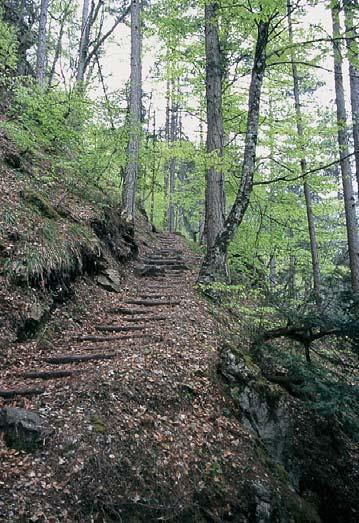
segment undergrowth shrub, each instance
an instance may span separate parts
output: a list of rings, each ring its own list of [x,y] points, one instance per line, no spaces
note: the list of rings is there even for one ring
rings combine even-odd
[[[109,126],[107,108],[74,89],[68,90],[53,87],[42,91],[31,78],[18,80],[13,91],[13,100],[7,121],[2,124],[10,134],[21,150],[34,154],[39,157],[49,161],[43,172],[39,166],[37,174],[42,184],[60,183],[65,189],[89,199],[93,197],[94,189],[120,196],[121,176],[126,163],[126,148],[128,132],[127,127],[119,125],[116,129]]]
[[[15,70],[17,62],[17,43],[15,31],[14,32],[13,28],[2,19],[2,9],[0,5],[0,89],[5,87],[8,83],[8,76]]]

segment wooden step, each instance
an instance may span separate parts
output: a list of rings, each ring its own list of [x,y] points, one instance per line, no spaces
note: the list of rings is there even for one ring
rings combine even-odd
[[[146,267],[146,265],[156,266],[167,267],[186,268],[186,265],[177,261],[165,260],[161,261],[157,260],[147,259],[143,261]]]
[[[189,269],[189,267],[187,265],[183,264],[178,264],[176,265],[169,265],[165,266],[165,270],[168,271],[180,271],[180,272],[184,271],[188,271]]]
[[[172,298],[172,296],[161,294],[154,294],[150,293],[142,294],[142,293],[138,295],[142,299],[152,299],[152,300],[156,299],[160,299],[165,297],[170,298]]]
[[[87,335],[75,337],[74,340],[78,342],[96,342],[101,343],[101,342],[124,341],[138,339],[151,338],[154,336],[149,333],[147,334],[135,334],[124,336],[105,336]]]
[[[98,325],[97,327],[96,325],[96,330],[102,332],[122,332],[137,331],[141,331],[145,328],[144,325],[129,325],[125,326],[121,325]]]
[[[25,379],[36,379],[49,380],[68,377],[82,373],[85,370],[50,370],[48,371],[30,371],[22,373],[16,375]]]
[[[75,354],[55,355],[47,358],[44,360],[51,364],[60,364],[71,363],[84,362],[94,360],[94,361],[99,360],[105,360],[112,359],[116,357],[116,353],[100,353],[96,354]]]
[[[143,315],[148,314],[148,310],[142,309],[133,309],[122,307],[114,307],[116,308],[109,309],[107,312],[110,314],[114,314],[133,315]]]
[[[164,321],[168,319],[166,316],[149,316],[146,318],[146,322],[159,321]],[[132,322],[139,322],[143,321],[143,318],[124,318],[123,321]]]
[[[42,394],[46,391],[45,390],[44,388],[30,388],[26,389],[12,389],[6,390],[0,389],[0,397],[8,399],[14,398],[19,396],[28,397]]]
[[[172,262],[177,263],[183,261],[184,258],[183,257],[179,255],[175,256],[172,255],[171,257],[167,256],[159,255],[152,254],[145,257],[144,260],[162,261],[167,262]]]
[[[179,250],[171,249],[163,249],[161,250],[154,251],[150,254],[152,255],[157,256],[183,256],[183,252]]]
[[[126,300],[126,303],[131,304],[137,305],[152,306],[157,306],[170,305],[174,306],[180,304],[180,301],[168,301],[164,300],[160,301],[155,301],[137,300],[133,299],[135,300]]]

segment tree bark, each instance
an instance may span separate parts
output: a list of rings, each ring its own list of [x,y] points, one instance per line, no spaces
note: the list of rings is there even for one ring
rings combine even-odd
[[[218,30],[217,13],[219,7],[217,2],[213,2],[205,6],[205,37],[206,59],[206,90],[207,112],[207,153],[209,157],[210,166],[207,170],[206,196],[205,203],[206,210],[205,219],[206,240],[208,249],[212,248],[219,233],[223,227],[225,219],[225,204],[224,177],[222,167],[224,148],[224,133],[222,109],[222,85],[223,69]]]
[[[55,74],[58,61],[61,55],[63,35],[64,35],[66,21],[69,16],[71,12],[71,8],[72,0],[69,0],[67,4],[65,5],[63,13],[61,17],[60,23],[60,27],[57,41],[56,45],[55,52],[51,68],[48,79],[48,83],[49,87],[52,84]]]
[[[301,105],[299,79],[297,66],[295,60],[293,43],[294,43],[292,23],[291,12],[292,10],[290,1],[288,1],[287,8],[289,40],[291,47],[291,63],[293,82],[293,89],[295,105],[297,132],[299,140],[301,152],[301,158],[300,162],[303,179],[303,184],[306,207],[307,219],[310,242],[312,264],[314,291],[314,295],[317,306],[321,307],[321,279],[320,268],[315,220],[313,211],[311,191],[307,180],[305,174],[308,170],[304,140],[304,132]]]
[[[123,215],[126,221],[133,223],[135,218],[135,203],[137,182],[139,171],[139,154],[141,127],[141,111],[142,89],[141,41],[141,0],[131,0],[131,68],[130,91],[130,113],[129,117],[130,123],[130,131],[128,147],[128,161],[124,179],[122,199]]]
[[[32,66],[27,57],[28,52],[38,41],[34,27],[38,17],[37,10],[37,6],[32,2],[21,0],[2,0],[1,5],[3,12],[3,19],[15,29],[18,42],[16,76],[31,76],[36,77],[36,71],[34,71]]]
[[[244,154],[242,165],[240,186],[233,205],[222,229],[217,236],[214,245],[208,250],[200,271],[198,282],[206,284],[216,281],[230,281],[227,266],[227,253],[229,244],[242,221],[248,206],[253,185],[253,178],[255,166],[259,124],[261,92],[266,65],[266,51],[270,21],[259,21],[257,39],[249,93],[247,125],[246,130]]]
[[[46,56],[47,40],[47,21],[49,4],[49,0],[41,0],[40,15],[39,20],[38,41],[37,54],[36,77],[38,83],[41,89],[43,88],[45,83]]]
[[[274,292],[276,287],[277,281],[277,274],[276,261],[276,257],[273,253],[270,257],[269,264],[269,278],[270,288],[272,292]]]
[[[176,212],[174,200],[174,196],[176,188],[176,172],[177,164],[176,159],[172,157],[169,163],[168,195],[167,223],[169,232],[173,233],[175,229],[175,216]],[[173,148],[178,136],[178,103],[176,98],[179,94],[173,79],[171,82],[171,97],[170,118],[169,141],[170,147]]]
[[[348,52],[350,83],[350,92],[352,116],[353,134],[355,163],[356,165],[356,179],[359,189],[359,68],[358,64],[359,52],[359,45],[358,40],[359,36],[358,23],[359,9],[358,0],[343,0],[345,17],[346,37],[346,41]]]
[[[349,142],[347,128],[347,124],[344,89],[343,82],[342,61],[340,43],[340,29],[339,6],[337,3],[332,9],[333,41],[335,82],[338,134],[338,141],[343,188],[347,236],[351,275],[352,289],[354,293],[359,293],[359,246],[358,229],[356,215],[356,205],[352,180],[352,175],[349,154]]]
[[[78,66],[76,80],[81,83],[84,81],[85,67],[86,58],[88,53],[89,40],[90,28],[90,17],[89,0],[83,0],[81,32],[79,50]]]

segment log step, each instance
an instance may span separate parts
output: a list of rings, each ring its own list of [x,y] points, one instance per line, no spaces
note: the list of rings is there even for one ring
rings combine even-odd
[[[179,269],[185,269],[188,267],[184,264],[177,261],[164,261],[154,260],[146,259],[148,260],[144,260],[144,262],[145,266],[149,266],[147,265],[154,266],[165,267],[166,269],[170,269],[174,268]]]
[[[165,297],[167,298],[171,298],[171,296],[162,294],[153,294],[149,293],[147,294],[139,294],[139,297],[142,299],[160,299]]]
[[[169,265],[165,266],[166,271],[184,271],[189,270],[189,267],[187,265],[183,264],[178,264],[176,265]]]
[[[22,373],[17,374],[16,376],[21,377],[25,379],[37,379],[48,380],[68,377],[79,374],[85,371],[81,370],[53,370],[51,371],[30,371]]]
[[[59,364],[72,363],[89,361],[94,360],[103,360],[112,359],[116,357],[116,353],[99,353],[97,354],[89,354],[91,355],[80,354],[72,355],[72,354],[53,356],[46,358],[45,362],[46,361],[51,364]]]
[[[143,263],[156,264],[161,265],[165,265],[178,264],[183,262],[184,261],[180,258],[168,258],[152,256],[150,256],[143,259]]]
[[[154,254],[150,254],[144,258],[147,259],[162,261],[171,261],[176,262],[181,261],[183,260],[183,256],[178,254],[179,255],[175,255],[170,253],[166,255],[160,254],[156,254],[152,253]]]
[[[131,304],[137,305],[152,306],[157,306],[170,305],[174,306],[180,304],[180,301],[164,301],[166,300],[159,301],[155,301],[137,300],[127,300],[126,303]]]
[[[86,341],[91,342],[97,342],[102,343],[100,342],[119,341],[124,341],[138,339],[149,338],[153,338],[153,334],[132,334],[134,335],[120,336],[104,336],[88,335],[75,337],[74,340],[78,342],[82,342]]]
[[[121,325],[98,325],[97,327],[96,325],[96,330],[102,332],[122,332],[137,331],[141,331],[145,328],[144,327],[143,325],[129,325],[125,326]]]
[[[110,314],[114,314],[133,315],[141,315],[148,314],[148,310],[142,309],[133,309],[122,307],[114,307],[116,308],[109,309],[107,312]]]
[[[167,320],[167,317],[165,316],[150,316],[152,317],[147,317],[146,320],[147,322],[158,321],[163,321]],[[124,321],[131,322],[139,322],[143,321],[143,318],[124,318]]]
[[[154,251],[153,250],[152,255],[166,256],[171,255],[182,256],[183,254],[183,252],[179,250],[171,249],[163,249],[161,250]]]
[[[14,398],[20,396],[26,396],[26,397],[44,394],[45,390],[44,388],[30,388],[28,389],[16,389],[4,390],[0,389],[0,397],[8,399]]]

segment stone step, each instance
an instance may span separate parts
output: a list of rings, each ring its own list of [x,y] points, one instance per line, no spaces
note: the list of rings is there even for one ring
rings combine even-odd
[[[22,373],[17,374],[16,377],[21,377],[25,379],[35,379],[50,380],[54,379],[70,377],[76,375],[86,371],[82,370],[50,370],[48,371],[30,371]]]
[[[131,304],[137,305],[152,306],[157,306],[170,305],[174,306],[180,304],[180,301],[166,301],[168,300],[156,301],[137,300],[133,299],[135,300],[126,300],[126,303]]]
[[[112,359],[116,357],[116,353],[99,353],[95,354],[74,354],[54,355],[49,357],[44,360],[51,364],[60,364],[71,363],[84,362],[94,360],[94,361],[99,360],[105,360]]]
[[[7,389],[9,390],[0,389],[0,397],[7,399],[11,399],[19,396],[28,397],[44,394],[45,390],[44,388],[29,388],[27,389]]]

